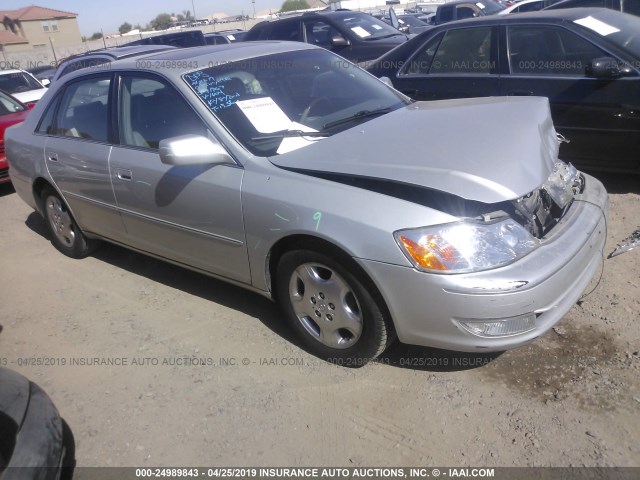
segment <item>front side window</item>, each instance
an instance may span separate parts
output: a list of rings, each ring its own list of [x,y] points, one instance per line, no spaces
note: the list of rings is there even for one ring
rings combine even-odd
[[[311,20],[304,22],[306,38],[306,42],[315,45],[326,48],[330,48],[332,45],[331,39],[336,36],[340,35],[340,33],[327,23],[321,20]]]
[[[466,74],[489,74],[495,68],[491,60],[492,27],[477,27],[473,28],[456,29],[448,31],[440,44],[430,67],[429,73]]]
[[[119,106],[119,138],[121,144],[130,146],[157,149],[161,140],[188,134],[207,136],[206,126],[173,87],[158,79],[146,77],[127,76],[122,79]]]
[[[258,156],[268,156],[306,146],[325,137],[341,132],[406,104],[407,100],[357,67],[322,49],[277,54],[215,66],[183,75],[183,79],[210,111],[247,150]]]
[[[108,143],[108,112],[110,84],[110,77],[93,77],[71,83],[66,87],[55,120],[55,126],[53,134],[58,136],[75,138]]]
[[[508,27],[508,42],[511,74],[534,75],[560,75],[585,76],[585,70],[592,60],[607,55],[606,53],[588,41],[569,31],[559,27],[542,25],[534,25],[530,26],[518,26]]]

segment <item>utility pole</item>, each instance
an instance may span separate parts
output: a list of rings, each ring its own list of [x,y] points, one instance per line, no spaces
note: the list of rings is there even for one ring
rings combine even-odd
[[[49,35],[49,39],[50,45],[53,53],[54,59],[54,61],[57,65],[57,59],[54,47],[53,46],[53,41],[51,37]]]
[[[197,18],[195,10],[194,0],[192,0],[192,6],[193,16],[193,20],[196,21],[197,19]]]
[[[255,5],[255,0],[252,0],[253,8],[253,18],[255,21],[256,16]]]

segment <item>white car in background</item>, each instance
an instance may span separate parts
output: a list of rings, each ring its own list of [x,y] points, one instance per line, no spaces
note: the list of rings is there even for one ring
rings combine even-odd
[[[499,12],[498,14],[502,15],[514,13],[519,13],[539,11],[547,7],[559,2],[561,0],[524,0],[517,3]]]
[[[23,70],[13,69],[0,71],[0,89],[10,94],[26,105],[36,103],[42,97],[47,90],[47,88],[31,74]]]

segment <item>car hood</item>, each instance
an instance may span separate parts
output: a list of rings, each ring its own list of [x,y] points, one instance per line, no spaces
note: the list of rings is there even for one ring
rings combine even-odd
[[[47,88],[43,88],[39,89],[31,90],[23,92],[13,93],[12,95],[22,103],[28,103],[37,101],[47,92]]]
[[[496,97],[414,103],[302,148],[270,158],[271,162],[280,167],[306,172],[320,172],[390,180],[450,193],[469,200],[492,203],[515,199],[528,194],[546,181],[558,156],[558,143],[547,99],[539,97]]]

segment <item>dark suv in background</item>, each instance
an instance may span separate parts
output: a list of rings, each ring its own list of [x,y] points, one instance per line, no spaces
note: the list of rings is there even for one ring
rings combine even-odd
[[[350,11],[324,11],[322,12],[310,12],[295,16],[266,21],[256,24],[245,37],[244,41],[265,40],[284,40],[310,43],[330,50],[355,63],[373,60],[407,40],[407,35],[402,33],[388,24],[368,14]]]

